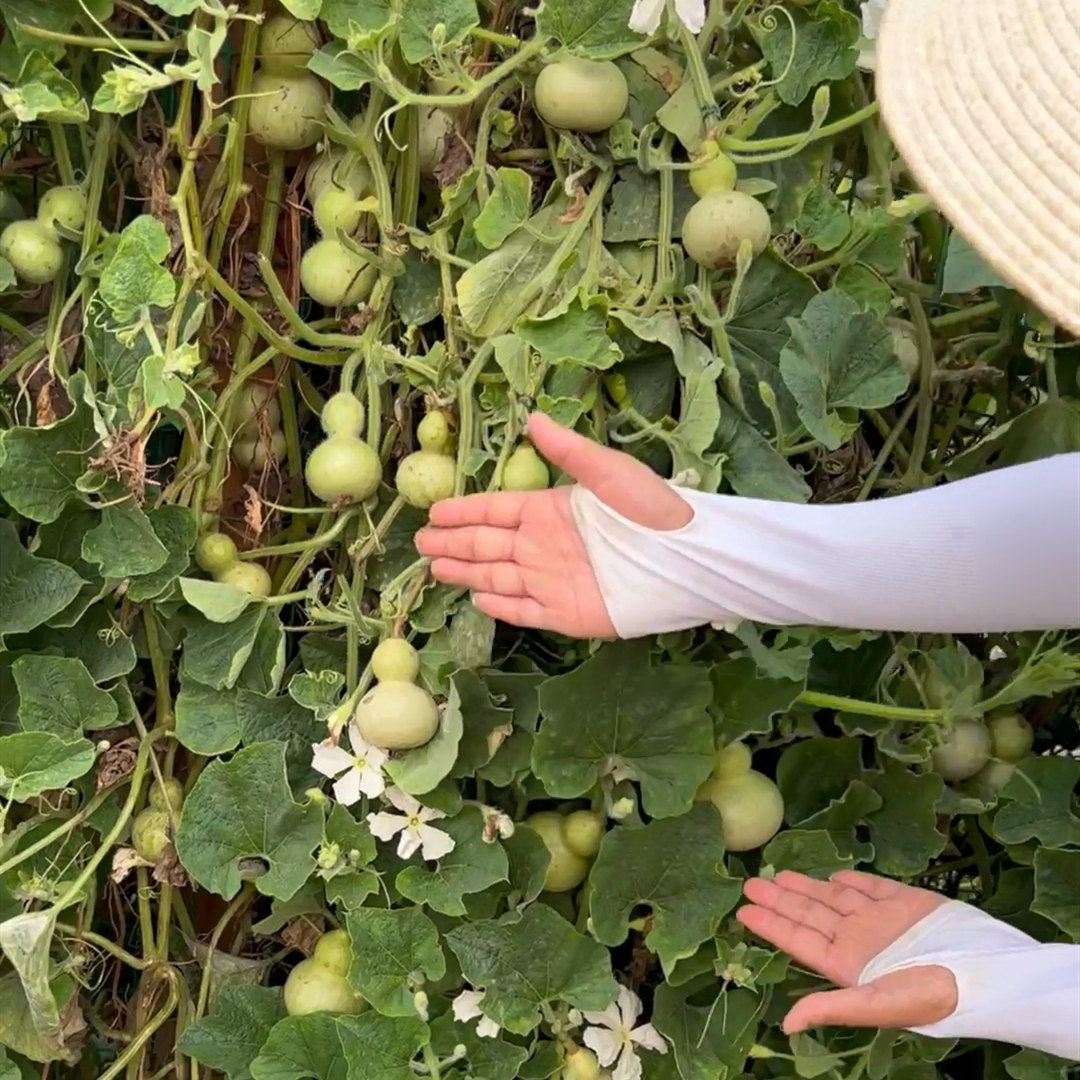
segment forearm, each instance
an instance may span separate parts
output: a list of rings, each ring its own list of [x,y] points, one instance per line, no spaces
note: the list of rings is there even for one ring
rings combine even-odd
[[[957,985],[958,1001],[954,1014],[935,1024],[913,1030],[932,1037],[989,1039],[1043,1051],[1072,1060],[1080,1060],[1080,945],[1042,943],[966,904],[955,901],[938,908],[870,962],[859,977],[860,986],[902,969],[938,964],[952,972]]]
[[[710,623],[731,627],[746,619],[773,625],[823,625],[878,630],[961,633],[1049,629],[1080,625],[1080,453],[1050,458],[915,493],[856,504],[803,505],[681,491],[696,513],[690,525],[672,532],[650,531],[621,518],[580,486],[573,493],[573,510],[612,620],[621,637],[634,637]]]

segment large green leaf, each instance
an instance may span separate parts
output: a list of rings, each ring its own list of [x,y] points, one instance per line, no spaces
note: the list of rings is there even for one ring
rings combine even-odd
[[[14,526],[8,519],[0,519],[0,607],[3,611],[3,622],[0,626],[0,634],[16,634],[33,630],[64,609],[75,597],[84,584],[83,579],[73,570],[59,562],[30,555],[20,542]]]
[[[95,752],[93,744],[85,739],[66,740],[53,732],[36,731],[17,733],[0,737],[0,797],[17,802],[27,801],[47,791],[55,791],[88,772],[94,766]]]
[[[12,666],[12,672],[19,694],[18,714],[21,726],[26,731],[50,731],[65,738],[72,738],[96,729],[107,728],[116,722],[118,714],[116,701],[105,691],[96,686],[82,660],[44,655],[26,655],[18,658]]]
[[[1072,811],[1072,794],[1080,775],[1080,762],[1063,756],[1027,757],[1018,767],[1000,794],[1004,803],[993,819],[993,833],[1004,844],[1018,844],[1033,838],[1050,848],[1080,845],[1080,819]]]
[[[273,1027],[285,1012],[280,989],[260,987],[224,987],[217,996],[211,1014],[186,1027],[177,1042],[177,1050],[211,1069],[224,1073],[229,1080],[250,1080],[250,1067]]]

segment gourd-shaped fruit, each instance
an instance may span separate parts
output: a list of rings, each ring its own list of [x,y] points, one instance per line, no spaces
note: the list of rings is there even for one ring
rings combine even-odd
[[[58,225],[72,232],[78,232],[83,228],[86,214],[86,196],[82,189],[76,186],[57,186],[47,191],[39,201],[38,219],[41,223],[51,228]]]
[[[170,808],[176,813],[181,809],[184,798],[183,786],[176,778],[169,778],[164,781],[164,789],[155,782],[150,791],[149,798],[150,806],[158,810],[166,810]]]
[[[327,436],[348,436],[359,437],[363,427],[366,415],[363,403],[351,393],[343,390],[332,396],[326,403],[321,414],[321,425]]]
[[[573,854],[586,859],[592,859],[597,855],[604,833],[604,819],[597,813],[591,810],[578,810],[567,815],[563,821],[563,836],[566,846]]]
[[[419,670],[419,661],[415,649],[402,639],[387,639],[377,647],[371,658],[372,671],[378,682],[359,700],[353,718],[361,735],[368,743],[386,750],[407,750],[423,746],[433,738],[439,727],[439,715],[437,705],[429,693],[413,681]]]
[[[214,532],[205,535],[199,539],[195,549],[195,559],[198,566],[206,572],[217,578],[237,562],[238,557],[236,545],[230,537],[221,533]]]
[[[768,245],[771,235],[771,223],[768,212],[763,205],[751,196],[736,190],[712,192],[693,205],[685,216],[682,226],[682,242],[689,256],[700,265],[712,269],[734,264],[742,241],[749,238],[754,256],[760,254]]]
[[[734,190],[737,179],[737,166],[723,153],[715,140],[706,140],[693,160],[697,166],[689,172],[689,181],[692,189],[701,199],[710,193]]]
[[[249,108],[249,131],[256,141],[268,147],[284,150],[296,150],[312,146],[319,138],[322,132],[328,96],[323,84],[314,76],[304,71],[285,74],[264,70],[255,72],[252,82],[252,96]]]
[[[453,496],[456,479],[456,461],[448,451],[452,443],[448,421],[444,414],[437,411],[427,414],[418,427],[418,440],[422,448],[408,455],[399,462],[395,483],[399,494],[408,505],[421,509],[429,509],[434,503]]]
[[[305,466],[305,478],[309,488],[319,499],[331,503],[343,499],[362,502],[376,491],[382,478],[382,466],[378,454],[358,436],[364,421],[364,406],[351,393],[339,392],[327,402],[323,412],[322,423],[328,437],[312,451]]]
[[[367,1008],[367,1002],[354,991],[344,976],[336,973],[320,963],[314,957],[298,963],[290,973],[284,986],[283,997],[287,1013],[292,1016],[321,1012],[345,1014],[359,1014]]]
[[[1016,763],[1023,759],[1031,750],[1034,740],[1034,730],[1029,722],[1019,714],[1008,713],[990,717],[987,725],[991,739],[993,757],[1003,762]]]
[[[58,275],[63,264],[63,252],[55,233],[49,226],[36,219],[28,219],[9,223],[0,234],[0,256],[8,260],[19,278],[31,284],[40,285],[53,281]]]
[[[231,585],[254,596],[267,597],[272,593],[272,581],[270,575],[259,563],[249,561],[245,562],[237,561],[216,578],[220,583]]]
[[[550,483],[550,474],[546,465],[531,444],[523,443],[508,458],[504,467],[502,479],[502,488],[507,491],[530,491],[546,489]]]
[[[169,847],[169,815],[165,810],[148,807],[139,813],[133,821],[132,830],[132,845],[139,856],[150,863],[157,863]]]
[[[566,844],[563,816],[555,811],[543,811],[531,815],[524,824],[534,830],[542,839],[550,857],[543,887],[545,891],[557,893],[568,892],[578,887],[589,873],[589,860],[574,853]]]
[[[732,852],[748,851],[763,846],[778,832],[783,822],[784,804],[780,791],[772,780],[751,768],[751,758],[748,748],[735,742],[718,753],[713,776],[702,784],[697,793],[697,800],[712,802],[720,812],[725,847]]]
[[[623,72],[611,61],[600,61],[571,56],[544,67],[537,78],[534,93],[534,107],[543,120],[554,127],[593,133],[606,130],[623,116],[629,101],[629,88]]]
[[[943,740],[930,754],[934,771],[948,781],[960,781],[975,775],[990,760],[992,747],[990,732],[980,720],[958,720],[945,736]]]

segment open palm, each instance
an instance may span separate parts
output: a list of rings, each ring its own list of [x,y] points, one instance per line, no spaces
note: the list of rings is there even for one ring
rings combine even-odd
[[[415,536],[418,552],[432,558],[431,571],[437,581],[470,589],[479,610],[511,624],[557,632],[576,637],[614,637],[615,632],[570,506],[570,486],[560,486],[551,490],[481,494],[446,500],[431,507],[429,525]],[[598,445],[557,424],[541,413],[530,417],[528,434],[537,450],[617,512],[640,525],[656,529],[676,529],[687,523],[692,513],[688,505],[657,474],[627,454]]]
[[[774,880],[750,879],[743,888],[750,903],[738,910],[737,917],[744,926],[843,989],[809,995],[794,1006],[784,1020],[784,1030],[790,1033],[825,1024],[859,1027],[902,1028],[920,1027],[939,1021],[952,1013],[958,1000],[954,977],[947,969],[934,965],[915,967],[887,974],[861,987],[856,984],[866,964],[946,900],[938,894],[856,871],[840,871],[826,883],[791,871],[781,871]]]

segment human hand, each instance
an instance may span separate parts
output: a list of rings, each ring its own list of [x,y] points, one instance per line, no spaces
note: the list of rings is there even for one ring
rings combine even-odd
[[[431,571],[437,581],[473,590],[473,603],[484,613],[511,624],[557,632],[576,637],[612,637],[616,635],[571,510],[569,486],[540,491],[481,494],[446,500],[431,507],[428,526],[416,535],[416,547],[422,555],[432,557]],[[629,455],[600,445],[558,425],[544,414],[534,413],[529,418],[527,435],[537,450],[617,513],[643,527],[664,531],[682,528],[693,517],[691,508],[660,476]]]
[[[926,1026],[946,1018],[956,1009],[958,998],[954,976],[938,964],[914,967],[888,974],[860,987],[856,983],[866,964],[947,899],[938,894],[868,874],[845,870],[835,874],[826,883],[792,871],[781,871],[774,880],[757,878],[746,881],[743,894],[752,902],[738,910],[737,919],[752,932],[793,957],[799,963],[825,977],[843,989],[807,995],[788,1012],[782,1027],[789,1034],[822,1025],[900,1029]]]

